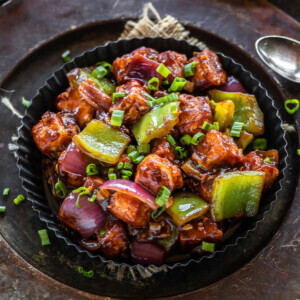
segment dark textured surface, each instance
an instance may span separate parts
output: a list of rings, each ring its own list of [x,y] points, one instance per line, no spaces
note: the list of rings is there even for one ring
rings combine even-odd
[[[91,2],[85,7],[80,6],[81,1],[73,1],[71,6],[64,6],[62,2],[31,1],[22,3],[10,9],[8,16],[0,18],[0,34],[1,38],[0,47],[1,58],[0,65],[0,76],[4,75],[19,58],[27,53],[30,48],[51,37],[68,29],[73,25],[77,26],[96,20],[122,16],[135,16],[139,14],[143,1],[138,2],[139,8],[130,1],[116,1],[110,4],[104,1]],[[271,243],[249,264],[231,276],[198,292],[185,295],[185,299],[198,299],[200,294],[203,299],[231,299],[240,298],[241,293],[248,299],[267,299],[271,297],[275,299],[294,299],[300,296],[297,287],[299,283],[299,259],[296,254],[299,249],[299,205],[297,208],[298,192],[295,199],[283,224]],[[254,51],[253,43],[259,35],[276,33],[287,35],[299,39],[299,25],[287,16],[262,1],[234,1],[223,3],[219,1],[199,1],[200,5],[191,1],[176,1],[179,5],[169,5],[171,1],[159,2],[153,1],[161,14],[168,12],[183,21],[200,26],[224,36],[243,47],[252,55],[257,57]],[[74,290],[54,282],[31,268],[24,271],[26,264],[12,254],[8,256],[9,251],[0,251],[1,296],[3,299],[18,298],[22,296],[29,299],[51,298],[74,298],[78,299],[88,297],[81,294],[75,295]],[[17,176],[12,155],[7,153],[7,145],[11,132],[20,123],[17,118],[7,118],[8,111],[2,107],[1,112],[1,127],[0,131],[2,147],[0,151],[2,157],[1,164],[1,175],[2,180],[0,188],[5,187],[12,177],[16,179],[11,197],[21,192],[20,185]],[[11,227],[6,227],[7,237],[13,232],[19,231],[24,243],[33,243],[39,250],[32,259],[45,261],[44,257],[51,254],[54,250],[39,246],[39,239],[35,231],[42,226],[36,221],[36,217],[33,213],[25,216],[32,222],[32,231],[23,235],[23,227],[22,220]],[[59,68],[60,61],[47,61],[47,53],[39,53],[44,59],[46,74],[42,73],[39,79],[34,81],[28,72],[28,81],[18,86],[18,78],[16,78],[15,87],[17,91],[12,99],[15,104],[19,100],[21,95],[32,97],[34,92],[51,73],[51,70]],[[280,79],[284,92],[289,96],[299,96],[299,86]],[[79,54],[82,45],[89,47],[89,40],[84,41],[81,45],[76,45],[76,41],[70,39],[70,48],[74,55]],[[103,32],[95,33],[95,38],[99,38],[99,44],[112,36]],[[7,208],[20,214],[20,210],[9,204]],[[7,250],[7,245],[2,241],[1,246]],[[30,203],[22,203],[24,207],[30,207]],[[2,216],[1,224],[6,224]],[[77,258],[74,253],[74,266]],[[0,200],[6,204],[9,200]],[[55,241],[55,246],[59,247],[59,243]],[[56,52],[61,53],[59,46]],[[50,233],[50,238],[56,239]],[[21,21],[15,23],[16,18]],[[16,105],[21,110],[21,105]],[[53,265],[59,262],[53,261]],[[35,285],[29,285],[33,281]]]

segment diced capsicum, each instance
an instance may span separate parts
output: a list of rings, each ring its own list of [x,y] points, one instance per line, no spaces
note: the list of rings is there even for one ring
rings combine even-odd
[[[159,244],[165,248],[166,252],[169,252],[170,250],[176,242],[178,240],[179,232],[178,228],[175,226],[174,226],[171,232],[171,235],[168,237],[157,241],[158,243]]]
[[[257,101],[254,95],[247,94],[235,92],[225,92],[214,89],[214,90],[209,91],[209,97],[216,102],[221,102],[227,100],[231,100],[234,102],[235,108],[234,114],[231,122],[231,126],[235,121],[244,123],[244,129],[249,133],[256,135],[262,135],[264,132],[264,116],[258,105]]]
[[[173,203],[170,207],[166,209],[167,213],[172,217],[173,222],[177,225],[181,226],[190,221],[205,214],[209,210],[209,205],[203,200],[199,196],[192,193],[184,192],[176,194],[173,198]]]
[[[197,169],[192,160],[193,159],[188,159],[181,167],[182,170],[189,176],[194,178],[198,180],[202,180],[202,178],[201,173],[199,169]]]
[[[73,141],[78,148],[89,156],[106,163],[114,164],[118,162],[121,155],[124,151],[131,140],[129,136],[122,132],[109,126],[109,125],[97,120],[92,120],[84,129],[80,134],[73,136]]]
[[[74,87],[74,88],[78,88],[81,83],[88,80],[93,81],[96,87],[107,94],[110,95],[114,93],[116,89],[116,87],[112,82],[112,81],[107,78],[104,78],[98,79],[92,76],[92,70],[88,68],[76,68],[72,70],[67,74],[67,75],[70,85]]]
[[[235,107],[233,101],[229,100],[225,100],[227,101],[222,101],[216,104],[215,108],[214,121],[218,122],[219,124],[219,129],[220,131],[224,131],[231,123],[234,113],[234,109]]]
[[[152,139],[162,137],[168,134],[171,130],[178,122],[179,112],[180,114],[179,107],[179,101],[176,102],[168,103],[161,107],[155,108],[142,116],[132,127],[132,131],[136,139],[139,144],[149,143]]]
[[[245,150],[248,145],[254,140],[254,136],[253,135],[246,132],[247,131],[242,131],[239,138],[237,142],[237,146],[243,150]]]
[[[217,177],[214,181],[212,191],[211,215],[213,220],[218,222],[235,216],[243,212],[245,217],[251,217],[255,216],[258,210],[260,200],[265,178],[265,173],[256,171],[239,171],[235,172],[230,172]]]

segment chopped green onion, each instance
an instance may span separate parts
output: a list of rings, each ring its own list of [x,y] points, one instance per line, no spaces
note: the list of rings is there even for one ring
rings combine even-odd
[[[168,95],[167,96],[161,97],[157,99],[151,100],[153,101],[149,101],[151,102],[153,106],[158,104],[162,104],[178,101],[178,95],[176,93],[172,93]],[[147,104],[149,103],[148,101]]]
[[[80,265],[78,268],[78,272],[84,276],[90,278],[94,277],[94,271],[92,270],[88,271],[88,272],[83,270],[83,269]]]
[[[119,162],[117,166],[118,171],[119,170],[123,168],[124,164],[123,162]]]
[[[121,174],[123,175],[130,176],[132,175],[132,171],[126,170],[121,170]]]
[[[62,181],[58,181],[55,185],[55,191],[57,196],[61,199],[65,198],[67,194],[67,189],[65,185]]]
[[[114,168],[109,168],[108,174],[114,174]]]
[[[240,122],[234,122],[230,132],[230,136],[236,137],[240,137],[240,135],[244,125],[244,123]]]
[[[105,235],[106,231],[107,230],[101,230],[100,232],[100,236],[101,238]]]
[[[131,163],[125,162],[124,167],[124,169],[128,170],[132,170],[133,166]]]
[[[127,180],[129,180],[129,176],[126,175],[122,175],[121,178]]]
[[[205,120],[201,128],[206,131],[208,131],[212,129],[213,125],[206,121]]]
[[[117,179],[117,175],[114,173],[112,174],[108,174],[108,176],[109,180],[113,180]]]
[[[127,148],[126,153],[128,154],[134,151],[136,151],[136,147],[133,145],[129,145]]]
[[[97,194],[97,190],[94,190],[92,197],[91,196],[88,200],[90,201],[88,202],[94,202],[96,199]]]
[[[264,138],[257,138],[259,139],[255,139],[253,143],[253,149],[256,150],[265,150],[267,147],[267,140]]]
[[[8,196],[10,189],[11,188],[5,188],[3,191],[3,196]]]
[[[137,157],[138,159],[139,153],[138,151],[134,151],[130,153],[129,152],[128,157],[132,160],[130,161],[134,161]]]
[[[161,84],[165,85],[169,85],[169,81],[167,80],[161,82],[163,83]]]
[[[173,139],[172,135],[168,134],[170,135],[167,135],[167,138],[166,138],[168,142],[169,142],[171,146],[175,147],[176,146],[176,142],[174,138]]]
[[[108,74],[108,72],[106,68],[100,65],[94,69],[92,73],[92,76],[95,78],[100,79],[104,77]]]
[[[108,72],[110,72],[112,67],[113,66],[109,63],[105,61],[100,62],[96,63],[96,66],[100,66],[104,67],[107,71]]]
[[[6,211],[6,207],[4,206],[0,206],[0,212],[3,213]]]
[[[297,149],[297,154],[300,155],[300,149]]]
[[[286,100],[284,104],[286,110],[289,114],[293,114],[298,110],[299,106],[299,100],[297,99],[288,99],[290,100]],[[289,107],[289,105],[292,105],[292,108]]]
[[[70,50],[66,50],[66,51],[62,53],[61,58],[66,62],[70,62],[71,60],[70,56],[69,58],[70,52]]]
[[[76,207],[79,208],[80,208],[79,203],[80,197],[85,194],[88,194],[90,192],[88,188],[86,187],[79,187],[79,188],[72,191],[72,193],[79,193],[77,197],[76,203]]]
[[[146,96],[149,100],[152,100],[146,103],[149,105],[150,107],[149,102],[157,100],[149,94],[145,92],[143,93],[145,97]]]
[[[159,217],[165,210],[165,206],[163,206],[159,208],[153,211],[152,210],[151,216],[154,220],[155,219]]]
[[[158,90],[159,86],[159,79],[156,77],[154,77],[150,79],[148,83],[148,88],[150,91],[154,91]]]
[[[140,153],[145,154],[150,153],[150,144],[142,144],[137,146],[137,151]]]
[[[268,164],[272,164],[272,162],[269,157],[266,157],[264,160],[264,162]]]
[[[86,167],[86,174],[89,175],[95,175],[99,173],[95,164],[92,163],[90,164]]]
[[[112,98],[112,103],[114,103],[116,99],[116,98],[121,97],[125,97],[126,94],[124,93],[113,93]]]
[[[17,196],[13,201],[15,205],[19,205],[21,202],[25,200],[25,197],[21,194]]]
[[[210,252],[214,252],[215,248],[215,244],[214,243],[210,243],[203,241],[202,244],[202,250],[205,251]]]
[[[178,77],[176,77],[173,81],[169,89],[168,88],[168,92],[174,92],[181,91],[184,87],[187,81],[186,79]]]
[[[111,125],[114,126],[121,126],[123,121],[124,115],[125,112],[122,110],[113,110],[113,112],[111,116]]]
[[[157,196],[155,202],[156,200],[156,202],[159,206],[163,206],[168,200],[170,196],[171,192],[167,187],[163,186],[162,187],[159,192]]]
[[[28,107],[29,106],[31,102],[27,100],[23,97],[22,98],[22,105],[26,107]]]
[[[180,146],[176,146],[175,149],[175,154],[178,159],[182,159],[187,158],[188,154],[188,151],[184,148]]]
[[[183,145],[190,145],[192,138],[189,134],[185,134],[182,138],[181,136],[180,143]]]
[[[194,75],[195,74],[196,62],[194,62],[196,61],[192,62],[184,66],[184,71],[185,77],[190,77]]]
[[[164,77],[167,78],[171,71],[162,63],[161,63],[156,70],[156,72],[157,72]]]
[[[197,145],[202,141],[205,136],[202,132],[199,131],[199,132],[195,134],[191,140],[191,144],[196,146]]]
[[[39,230],[38,233],[40,237],[42,246],[48,245],[52,244],[51,243],[49,239],[48,234],[46,229],[41,229],[43,230]]]
[[[215,130],[219,130],[219,122],[214,122],[213,125]]]
[[[171,102],[173,103],[170,103],[170,107],[173,114],[177,114],[179,109],[179,107],[175,102]]]
[[[140,156],[133,160],[133,162],[136,164],[140,164],[138,163],[142,162],[142,160],[146,157],[144,155],[140,155]]]
[[[196,167],[198,169],[202,168],[202,165],[201,164],[197,164]]]

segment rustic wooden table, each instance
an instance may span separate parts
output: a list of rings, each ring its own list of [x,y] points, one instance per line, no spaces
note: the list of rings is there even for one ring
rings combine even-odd
[[[133,1],[127,0],[101,1],[91,0],[85,3],[78,0],[68,2],[61,0],[51,1],[39,0],[17,1],[17,5],[11,5],[6,12],[0,11],[0,78],[4,76],[15,63],[31,49],[38,46],[42,42],[75,26],[79,26],[97,20],[121,17],[137,17],[141,12],[142,6],[147,1]],[[300,297],[299,282],[300,269],[299,252],[300,233],[299,228],[300,219],[299,215],[300,211],[299,204],[300,190],[298,186],[294,200],[279,230],[270,243],[247,265],[230,276],[212,285],[197,291],[176,297],[178,299],[240,299],[242,294],[244,299],[295,299]],[[184,0],[154,0],[153,3],[162,16],[167,13],[172,15],[181,21],[201,27],[218,34],[239,45],[247,51],[254,57],[258,59],[254,48],[254,41],[260,36],[270,34],[282,34],[300,40],[300,24],[286,14],[265,1],[221,1],[204,0],[200,1]],[[0,299],[103,299],[103,297],[88,294],[64,285],[41,273],[26,262],[8,245],[0,235]],[[277,77],[281,86],[287,97],[291,96],[300,98],[300,85],[292,84],[281,78]],[[296,116],[298,123],[300,120],[300,112]],[[5,126],[5,121],[1,119],[1,126]],[[3,179],[5,174],[0,174]]]

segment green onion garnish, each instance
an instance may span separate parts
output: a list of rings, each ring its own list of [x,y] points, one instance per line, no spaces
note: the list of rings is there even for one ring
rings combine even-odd
[[[205,136],[202,132],[197,132],[199,133],[196,133],[193,137],[191,141],[191,144],[196,146],[197,145],[202,141]]]
[[[117,179],[117,175],[114,173],[112,174],[108,174],[108,176],[109,180],[113,180]]]
[[[182,138],[181,136],[180,143],[183,145],[190,145],[192,138],[189,134],[185,134]]]
[[[203,241],[202,244],[202,250],[205,251],[210,252],[214,252],[215,248],[215,244],[214,243],[210,243]]]
[[[170,196],[171,192],[167,187],[163,186],[160,190],[157,196],[155,202],[156,200],[156,202],[159,206],[163,206],[168,200]]]
[[[96,63],[96,66],[100,66],[104,67],[107,71],[108,72],[110,72],[112,67],[113,66],[109,63],[105,61],[100,62]]]
[[[95,164],[92,163],[90,164],[86,167],[86,174],[89,175],[95,175],[99,173]]]
[[[22,105],[26,107],[28,107],[29,106],[31,102],[28,100],[26,100],[23,96],[22,99]]]
[[[10,189],[9,188],[5,188],[3,191],[3,196],[8,196]]]
[[[151,216],[154,220],[155,219],[159,217],[165,210],[165,206],[163,206],[159,208],[153,211],[152,210]]]
[[[214,121],[213,126],[215,130],[219,130],[219,122],[215,122]]]
[[[122,175],[121,178],[127,180],[129,180],[129,176],[126,175]]]
[[[156,70],[156,72],[157,72],[164,77],[167,78],[171,71],[162,63],[161,63]]]
[[[39,230],[38,233],[40,237],[42,246],[48,245],[52,244],[51,243],[49,239],[48,234],[46,229],[41,229],[43,230]]]
[[[113,110],[113,112],[111,116],[111,125],[114,126],[121,126],[123,121],[124,115],[125,112],[122,110]]]
[[[244,123],[240,122],[234,122],[230,132],[230,136],[236,137],[240,137],[240,135],[244,125]]]
[[[133,162],[136,164],[140,164],[138,163],[142,162],[142,160],[146,157],[144,155],[140,155],[140,156],[133,160]]]
[[[178,159],[182,159],[187,158],[188,154],[188,151],[184,148],[180,146],[176,146],[175,149],[175,154]]]
[[[176,93],[172,93],[168,95],[167,96],[161,97],[157,99],[151,100],[153,101],[148,101],[147,104],[148,106],[153,107],[154,105],[158,105],[172,102],[178,101],[178,95]]]
[[[272,163],[269,157],[266,157],[264,160],[264,162],[268,164],[272,164]]]
[[[128,157],[132,160],[130,161],[134,161],[137,157],[138,159],[139,153],[138,151],[133,151],[134,152],[130,152],[128,155]]]
[[[184,66],[184,71],[185,77],[189,77],[194,75],[195,74],[196,62],[194,62],[196,61],[192,62]]]
[[[297,149],[297,154],[300,155],[300,149]]]
[[[114,103],[116,99],[116,98],[121,97],[125,97],[126,94],[124,92],[122,93],[113,93],[112,96],[112,103]]]
[[[207,131],[211,130],[213,125],[206,121],[205,120],[201,128],[206,131]]]
[[[21,202],[25,200],[25,197],[21,194],[17,196],[13,201],[15,205],[19,205]]]
[[[187,81],[186,79],[178,77],[176,77],[173,81],[169,89],[168,88],[168,92],[174,92],[181,91],[184,87]]]
[[[172,135],[168,134],[170,135],[167,135],[167,138],[166,138],[168,142],[169,142],[171,146],[175,147],[176,146],[176,142],[174,138],[173,139]]]
[[[150,91],[154,91],[158,90],[159,86],[159,79],[156,77],[154,77],[150,79],[148,83],[148,88]]]
[[[105,235],[106,231],[107,230],[101,230],[100,232],[100,236],[101,238]]]
[[[198,169],[202,168],[202,165],[201,164],[197,164],[196,167]]]
[[[175,102],[171,102],[173,103],[170,103],[170,107],[173,114],[177,114],[179,109],[179,107]]]
[[[114,174],[114,168],[109,168],[108,174]]]
[[[290,100],[286,100],[284,104],[286,110],[289,114],[293,114],[298,110],[299,106],[299,100],[297,99],[288,99]],[[292,105],[292,108],[288,107],[291,105]]]
[[[80,265],[78,268],[78,272],[84,276],[90,278],[94,277],[94,271],[92,270],[88,271],[88,272],[83,270],[83,269]]]
[[[142,94],[145,96],[150,100],[152,100],[148,102],[154,101],[157,100],[149,94],[145,92]],[[150,106],[148,103],[147,104]]]
[[[6,207],[4,206],[0,206],[0,212],[3,213],[6,211]]]
[[[76,207],[79,209],[80,208],[79,203],[80,197],[85,194],[88,194],[90,192],[88,188],[86,187],[79,187],[79,188],[72,191],[72,193],[79,193],[77,197],[76,203]]]
[[[55,191],[57,196],[61,199],[65,198],[67,194],[67,189],[65,185],[62,181],[58,181],[55,185]]]
[[[106,68],[100,65],[94,69],[92,73],[92,76],[97,79],[100,79],[106,76],[108,72]]]
[[[253,149],[256,150],[265,150],[267,147],[267,140],[264,138],[258,138],[254,140],[253,145]]]
[[[137,146],[137,151],[140,153],[145,154],[150,153],[150,144],[142,144]]]
[[[88,200],[90,201],[88,202],[94,202],[96,199],[97,194],[97,190],[94,190],[92,197],[91,196]]]
[[[65,62],[70,62],[71,60],[70,56],[69,58],[70,52],[70,50],[66,50],[66,51],[62,53],[61,57],[64,61]]]
[[[167,80],[161,82],[163,83],[161,84],[165,85],[169,85],[169,81]]]
[[[124,169],[128,170],[132,170],[133,166],[131,163],[125,162],[124,167]]]
[[[121,170],[121,174],[124,175],[129,176],[129,178],[132,174],[132,171],[126,170]]]
[[[119,170],[123,168],[124,164],[123,162],[119,162],[117,166],[118,171]]]
[[[129,145],[126,150],[127,155],[128,154],[134,151],[136,151],[136,147],[133,145]]]

